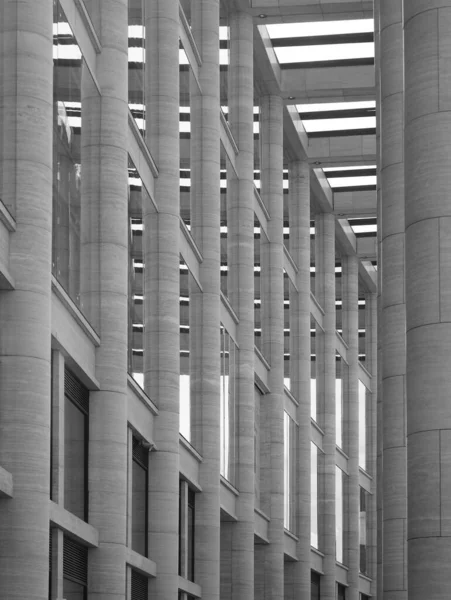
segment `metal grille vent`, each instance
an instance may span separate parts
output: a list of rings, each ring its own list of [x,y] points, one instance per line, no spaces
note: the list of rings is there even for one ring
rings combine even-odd
[[[63,573],[64,577],[74,581],[83,585],[87,585],[88,552],[87,548],[79,544],[67,536],[64,536],[63,557]]]
[[[64,383],[65,395],[81,409],[87,414],[89,411],[89,391],[75,376],[66,366],[65,371],[65,381]]]
[[[148,600],[148,579],[146,576],[142,575],[136,571],[132,570],[131,573],[131,600]]]
[[[133,448],[132,453],[133,459],[139,463],[144,469],[148,469],[148,449],[144,447],[141,441],[133,435]]]

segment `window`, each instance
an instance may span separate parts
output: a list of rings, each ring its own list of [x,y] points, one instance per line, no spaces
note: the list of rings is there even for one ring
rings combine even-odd
[[[320,574],[314,571],[311,571],[311,600],[320,600]]]
[[[180,480],[179,509],[179,576],[194,582],[195,566],[195,492],[188,485],[186,481]]]
[[[88,549],[65,535],[63,545],[63,595],[66,600],[87,600],[88,557]]]
[[[368,520],[369,494],[362,488],[360,488],[360,508],[359,531],[360,561],[360,573],[367,575],[369,574],[368,545],[368,537],[369,533],[368,528]]]
[[[295,531],[295,509],[296,453],[296,439],[297,427],[295,421],[284,411],[284,527],[291,531]]]
[[[88,514],[88,447],[89,425],[89,392],[81,383],[70,370],[66,368],[64,387],[65,391],[64,408],[64,507],[69,511],[81,519],[87,520]]]
[[[132,569],[131,572],[131,600],[148,600],[148,578],[144,575],[143,575]]]
[[[318,482],[318,447],[311,441],[311,518],[311,547],[318,548]]]
[[[337,585],[337,600],[346,600],[346,588],[344,585],[338,584]]]
[[[132,519],[131,549],[147,557],[148,549],[148,534],[147,530],[148,516],[148,450],[143,445],[141,440],[133,436],[132,441],[132,505],[131,509]]]
[[[220,387],[220,433],[221,455],[220,474],[232,483],[234,483],[235,459],[235,381],[236,359],[236,346],[227,331],[221,323],[220,332],[220,348],[221,364]]]
[[[344,560],[344,511],[344,499],[343,495],[344,489],[344,472],[336,466],[335,489],[336,529],[336,560],[342,564]]]

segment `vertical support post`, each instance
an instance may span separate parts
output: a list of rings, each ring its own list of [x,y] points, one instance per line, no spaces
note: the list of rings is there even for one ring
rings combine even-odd
[[[0,500],[0,597],[11,599],[48,600],[49,540],[50,434],[51,318],[52,169],[53,93],[52,27],[53,2],[49,0],[37,3],[32,0],[21,2],[5,0],[0,7],[0,57],[2,80],[0,107],[2,127],[1,135],[0,166],[3,190],[1,200],[15,218],[16,231],[10,234],[9,249],[10,271],[15,283],[14,291],[0,291],[0,321],[2,325],[0,341],[0,465],[12,474],[15,498]]]
[[[335,219],[332,213],[322,213],[317,215],[315,240],[316,244],[316,296],[324,311],[324,333],[322,337],[322,347],[317,347],[318,373],[318,390],[319,420],[325,434],[323,440],[324,460],[320,469],[323,495],[320,501],[320,511],[323,521],[323,528],[320,534],[321,548],[324,554],[324,574],[321,581],[321,595],[324,600],[335,600],[336,592],[335,568],[336,564],[335,537],[335,498],[336,436],[335,407],[336,351],[335,306]]]

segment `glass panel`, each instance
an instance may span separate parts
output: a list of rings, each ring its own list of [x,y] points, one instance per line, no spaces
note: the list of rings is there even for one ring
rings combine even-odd
[[[364,289],[362,285],[359,285],[358,314],[358,338],[359,336],[358,345],[358,356],[359,360],[363,366],[366,366],[366,326],[367,322],[366,313],[367,309],[366,302],[366,294]]]
[[[311,600],[320,600],[320,574],[313,571],[311,573]]]
[[[284,385],[289,391],[291,388],[291,378],[290,365],[291,363],[290,358],[291,354],[290,339],[290,293],[291,283],[287,273],[284,268],[283,273],[284,297]]]
[[[179,67],[180,85],[179,129],[180,145],[180,214],[182,219],[189,229],[191,225],[191,103],[190,86],[192,78],[191,71],[187,57],[182,45],[180,43],[180,63]]]
[[[145,468],[134,459],[132,462],[132,535],[131,546],[133,550],[144,556],[147,556],[147,501],[148,495],[147,491],[148,485],[147,486],[148,473]]]
[[[260,106],[258,105],[253,107],[254,115],[254,183],[258,190],[260,188],[261,162],[261,148],[260,125]],[[257,92],[256,97],[260,96]]]
[[[359,394],[359,466],[366,471],[367,465],[366,458],[367,436],[367,389],[363,383],[359,380],[358,392]]]
[[[261,305],[262,301],[261,290],[261,241],[262,231],[259,220],[255,216],[254,229],[254,335],[255,346],[262,352],[262,320],[261,318],[262,314]]]
[[[64,415],[64,508],[83,520],[87,520],[87,445],[88,441],[87,434],[87,421],[88,417],[73,403],[65,396]]]
[[[221,371],[220,394],[220,413],[221,427],[220,432],[221,454],[221,462],[220,469],[221,475],[234,484],[235,476],[235,442],[236,400],[235,390],[236,378],[236,369],[237,349],[235,344],[228,333],[221,324]]]
[[[310,222],[310,287],[311,293],[315,295],[316,290],[315,283],[316,268],[315,265],[316,260],[315,257],[316,256],[315,249],[315,221],[313,217]],[[314,215],[313,207],[311,205],[311,214],[314,218]]]
[[[128,287],[129,307],[128,336],[128,371],[139,385],[144,389],[144,304],[144,287],[143,283],[144,271],[144,260],[143,237],[144,232],[143,217],[143,200],[147,193],[136,169],[129,157],[128,176],[129,226],[129,283]]]
[[[191,439],[191,410],[190,387],[190,297],[191,275],[185,262],[180,256],[180,355],[180,432],[189,442]]]
[[[370,495],[362,488],[360,488],[360,511],[359,528],[360,562],[360,572],[366,575],[369,573],[369,563],[368,550],[369,522],[368,515],[369,501]]]
[[[343,364],[342,357],[336,352],[336,371],[335,394],[336,422],[336,445],[343,448]]]
[[[144,137],[145,131],[145,107],[144,84],[145,56],[145,48],[144,5],[143,0],[128,0],[128,101],[130,110],[141,133]]]
[[[229,119],[228,103],[229,91],[229,75],[228,77],[230,60],[230,27],[229,6],[227,2],[221,1],[220,4],[220,26],[219,30],[220,38],[220,103],[222,111],[226,119]]]
[[[192,490],[188,490],[188,512],[187,516],[188,526],[187,551],[187,579],[194,582],[195,549],[195,494]]]
[[[336,329],[343,338],[342,304],[343,299],[342,278],[342,262],[340,256],[336,255],[335,262],[335,299]]]
[[[311,546],[318,549],[318,478],[318,447],[311,441]]]
[[[296,440],[297,426],[293,419],[284,411],[284,525],[285,529],[295,532],[295,502],[296,496],[295,492],[296,488]]]
[[[63,580],[63,595],[65,600],[85,600],[86,596],[86,590],[85,586],[65,578]]]
[[[227,296],[227,284],[229,279],[228,242],[228,175],[230,167],[229,160],[221,142],[220,155],[220,195],[221,211],[220,215],[221,239],[221,290],[224,295]]]
[[[54,81],[53,93],[54,107],[53,148],[53,229],[52,252],[52,273],[73,300],[79,307],[94,327],[98,326],[96,315],[98,304],[98,294],[92,294],[87,281],[82,280],[85,274],[82,270],[83,258],[89,238],[89,231],[97,209],[95,202],[90,202],[90,192],[87,180],[83,176],[83,165],[91,162],[96,142],[92,129],[85,119],[86,106],[84,98],[89,97],[91,103],[97,94],[97,89],[85,64],[79,47],[59,2],[54,2],[53,47]],[[91,263],[90,269],[96,271]]]
[[[341,563],[343,563],[344,557],[344,511],[344,502],[343,495],[344,489],[343,480],[344,474],[342,470],[337,467],[336,466],[335,488],[335,505],[336,527],[336,560]]]
[[[310,390],[311,419],[318,421],[317,393],[318,363],[318,345],[319,340],[318,335],[318,327],[315,319],[311,316],[311,326],[310,330],[311,346],[311,367]]]

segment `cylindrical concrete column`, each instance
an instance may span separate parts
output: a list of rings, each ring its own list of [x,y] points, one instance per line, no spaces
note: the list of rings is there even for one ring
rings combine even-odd
[[[297,562],[286,563],[286,574],[289,580],[285,582],[285,600],[310,600],[311,592],[310,554],[311,548],[310,490],[311,486],[311,424],[310,389],[311,365],[310,308],[311,304],[310,289],[310,172],[309,163],[305,160],[289,163],[290,253],[298,268],[296,284],[298,290],[290,296],[291,378],[291,392],[299,403],[297,411],[298,430],[296,460],[296,508]]]
[[[324,554],[324,574],[321,581],[321,596],[323,600],[335,600],[336,592],[336,583],[335,568],[336,564],[335,501],[336,455],[335,389],[336,369],[335,288],[335,216],[331,213],[322,213],[317,215],[315,222],[316,296],[324,311],[324,332],[321,339],[322,344],[316,343],[317,348],[318,372],[317,389],[319,424],[324,429],[323,445],[324,459],[320,468],[322,493],[319,500],[320,510],[322,517],[322,531],[320,531],[320,549]]]
[[[375,58],[376,108],[376,156],[378,177],[376,194],[378,230],[377,235],[377,364],[377,380],[374,384],[373,389],[377,382],[377,394],[375,422],[376,426],[376,472],[372,474],[375,482],[376,506],[376,533],[377,537],[376,552],[376,568],[373,574],[373,594],[379,600],[383,598],[383,565],[382,558],[383,536],[383,495],[382,491],[383,483],[383,469],[382,465],[383,449],[382,404],[382,346],[381,341],[382,321],[381,317],[382,311],[381,291],[382,287],[381,266],[382,262],[381,245],[381,222],[382,224],[380,177],[381,162],[380,149],[380,110],[380,16],[380,0],[373,0],[374,24]]]
[[[199,467],[199,481],[202,491],[196,498],[195,547],[195,580],[202,588],[202,595],[212,600],[219,600],[220,590],[220,379],[221,372],[220,365],[220,123],[219,98],[219,0],[196,0],[192,6],[192,30],[203,61],[198,74],[201,90],[194,84],[191,102],[191,170],[192,192],[192,234],[202,254],[203,260],[200,266],[200,283],[203,289],[190,294],[193,305],[193,330],[197,333],[191,345],[192,357],[191,367],[192,429],[192,442],[204,459]]]
[[[155,196],[158,207],[158,213],[144,212],[145,302],[144,375],[146,392],[157,403],[159,410],[154,435],[158,451],[151,454],[150,477],[149,545],[151,557],[158,563],[158,577],[150,582],[151,595],[157,600],[176,600],[178,592],[179,443],[179,350],[180,346],[179,327],[180,323],[179,306],[179,237],[180,233],[179,210],[179,169],[180,165],[179,120],[179,0],[146,0],[145,8],[146,28],[146,141],[159,170],[159,175],[155,182]],[[152,556],[152,548],[158,549],[158,556]]]
[[[407,1],[403,2],[405,53],[405,129],[404,134],[405,176],[407,368],[408,501],[408,582],[409,600],[436,600],[448,597],[451,584],[451,571],[448,567],[451,561],[451,408],[449,397],[451,382],[451,274],[449,267],[451,259],[451,203],[449,193],[449,176],[451,168],[451,87],[448,75],[451,31],[451,0],[427,3]]]
[[[358,326],[359,322],[358,293],[358,258],[355,254],[342,257],[342,322],[344,338],[348,346],[347,353],[348,372],[345,401],[344,405],[345,423],[344,432],[345,446],[348,456],[348,482],[347,489],[344,495],[347,497],[347,515],[345,533],[347,540],[348,587],[346,593],[347,600],[359,600],[359,575],[360,567],[359,544],[360,495],[359,474],[359,374],[358,351]]]
[[[228,207],[228,251],[229,269],[228,288],[230,301],[239,318],[237,332],[239,351],[236,375],[236,398],[238,426],[236,442],[239,459],[236,470],[236,486],[239,492],[236,502],[237,522],[232,524],[223,522],[222,526],[230,538],[230,545],[226,546],[226,535],[221,550],[224,566],[221,573],[221,597],[225,600],[246,600],[254,597],[254,437],[255,415],[254,382],[254,188],[253,178],[254,156],[253,121],[253,24],[251,14],[237,11],[230,15],[229,114],[230,126],[240,151],[236,160],[238,174],[231,173],[228,183],[227,197]]]
[[[101,390],[90,393],[89,438],[89,521],[99,532],[99,547],[89,552],[89,593],[91,598],[124,600],[126,595],[125,560],[127,497],[127,348],[128,256],[127,147],[128,119],[127,92],[128,57],[127,0],[89,0],[88,4],[103,49],[97,58],[97,77],[103,95],[91,94],[90,86],[83,86],[82,95],[83,113],[87,118],[88,134],[83,142],[83,177],[87,178],[83,186],[83,205],[90,198],[99,209],[91,212],[90,239],[85,240],[84,253],[91,253],[99,262],[98,282],[92,275],[84,283],[84,295],[98,305],[99,322],[95,324],[102,342],[96,353],[96,374]],[[92,160],[86,160],[87,152],[91,152]],[[94,286],[90,290],[88,281]]]
[[[0,291],[0,465],[13,475],[14,499],[0,499],[0,597],[11,599],[47,600],[48,596],[50,449],[50,388],[51,330],[50,312],[51,298],[52,127],[52,86],[53,76],[52,41],[53,3],[49,0],[39,3],[29,0],[19,4],[14,0],[2,2],[0,17],[2,78],[0,110],[2,117],[0,168],[3,174],[2,201],[15,217],[17,230],[9,235],[10,272],[15,282],[15,291]]]
[[[261,408],[263,436],[261,440],[261,467],[262,471],[261,506],[270,519],[268,526],[269,545],[258,548],[258,580],[261,584],[260,597],[265,599],[282,600],[284,595],[284,307],[283,274],[284,255],[283,244],[283,101],[281,97],[273,95],[261,97],[260,134],[262,139],[261,178],[261,191],[262,199],[270,214],[268,225],[268,240],[261,243],[261,253],[262,327],[263,333],[262,346],[263,354],[270,364],[268,379],[270,393],[262,397]]]
[[[403,122],[404,117],[403,66],[403,39],[402,0],[380,0],[380,82],[381,102],[380,121],[381,133],[380,144],[381,158],[380,169],[381,191],[381,291],[383,416],[383,573],[384,600],[403,600],[407,599],[406,558],[407,479],[405,420],[405,381],[406,359],[405,339],[404,250],[404,175]]]

